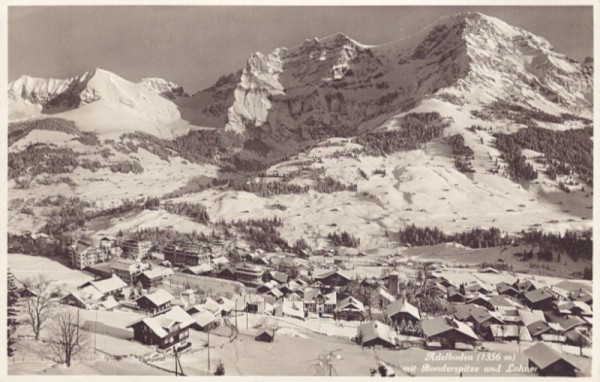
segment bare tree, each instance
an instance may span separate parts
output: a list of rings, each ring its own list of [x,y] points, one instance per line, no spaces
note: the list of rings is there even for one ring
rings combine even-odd
[[[58,313],[52,317],[52,324],[50,328],[50,342],[52,351],[60,363],[65,363],[67,367],[70,367],[73,356],[81,352],[86,346],[89,340],[89,334],[80,328],[79,315],[69,310]]]
[[[51,292],[49,287],[50,283],[46,278],[44,274],[41,274],[34,278],[28,278],[24,281],[26,308],[29,322],[35,335],[35,339],[38,340],[42,329],[45,323],[51,315],[52,305],[51,296]]]

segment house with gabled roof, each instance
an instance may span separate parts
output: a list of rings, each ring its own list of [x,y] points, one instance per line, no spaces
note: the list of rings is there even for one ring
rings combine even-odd
[[[111,277],[99,280],[89,281],[85,283],[78,287],[78,289],[81,289],[91,285],[93,287],[103,295],[103,299],[111,295],[117,297],[121,295],[124,288],[128,286],[125,282],[115,275],[112,275]]]
[[[172,303],[174,297],[169,293],[163,289],[158,289],[158,290],[140,297],[136,300],[136,304],[139,309],[148,312],[152,314],[158,314],[171,309]]]
[[[379,321],[375,320],[362,324],[357,327],[357,339],[360,346],[367,347],[374,347],[379,346],[387,348],[393,348],[397,346],[397,336],[395,331],[389,326]]]
[[[349,296],[344,299],[340,301],[338,301],[335,314],[336,318],[339,319],[351,321],[355,321],[362,320],[364,317],[365,309],[364,304],[352,296]]]
[[[499,295],[507,295],[516,298],[520,296],[520,291],[512,285],[509,284],[505,282],[501,282],[497,284],[496,285],[497,291]]]
[[[333,291],[329,293],[322,293],[318,288],[306,288],[304,291],[303,300],[306,311],[311,313],[315,313],[321,316],[334,316],[337,305],[337,293]]]
[[[451,285],[446,288],[447,296],[447,301],[450,302],[465,302],[465,297],[459,290],[459,289],[454,286]]]
[[[214,329],[219,326],[220,322],[220,314],[216,316],[210,311],[206,310],[201,310],[190,315],[195,321],[191,327],[197,330],[206,332]]]
[[[474,346],[479,340],[479,339],[471,327],[466,324],[448,316],[440,316],[435,318],[423,320],[421,323],[424,337],[429,346],[445,348],[455,348],[457,344],[462,343]]]
[[[554,294],[547,288],[541,288],[532,290],[523,294],[523,298],[529,308],[533,309],[544,310],[551,310],[552,306],[556,299]]]
[[[565,358],[562,354],[543,343],[537,343],[523,352],[529,358],[529,366],[537,368],[538,375],[543,376],[549,376],[572,377],[576,376],[578,369],[576,365],[572,363],[569,359]]]
[[[372,292],[370,296],[370,306],[375,309],[380,310],[380,311],[385,309],[393,302],[397,299],[390,293],[386,287],[382,286],[377,286]]]
[[[188,342],[189,334],[189,328],[196,322],[193,318],[177,305],[167,312],[151,317],[142,318],[133,322],[125,327],[132,328],[134,332],[134,339],[148,345],[154,345],[159,352],[172,352],[174,348],[180,351],[192,345]]]
[[[408,301],[400,299],[402,300],[397,300],[391,303],[387,306],[387,315],[395,324],[399,324],[404,321],[406,323],[410,322],[413,324],[415,324],[421,320],[421,316],[417,307],[411,304]]]
[[[321,283],[321,285],[332,288],[341,287],[345,286],[351,281],[351,277],[345,272],[337,270],[330,270],[328,271],[322,272],[313,276],[314,281]]]
[[[75,306],[82,309],[92,309],[98,306],[106,296],[93,286],[92,285],[88,285],[84,287],[70,292],[68,294],[61,298],[61,302],[65,304]]]
[[[155,269],[145,270],[139,275],[137,279],[142,285],[144,289],[156,288],[162,285],[163,281],[174,274],[173,270],[169,268],[153,268]]]

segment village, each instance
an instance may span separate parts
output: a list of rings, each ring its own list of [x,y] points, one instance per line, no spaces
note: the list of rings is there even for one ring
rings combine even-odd
[[[302,375],[488,375],[492,369],[466,368],[465,353],[477,358],[478,363],[508,361],[495,371],[499,375],[590,375],[593,304],[591,283],[514,272],[499,263],[494,267],[482,263],[480,267],[399,258],[372,261],[359,254],[344,257],[334,251],[287,253],[268,253],[260,249],[232,248],[216,243],[170,242],[157,252],[155,243],[100,235],[95,240],[79,241],[69,247],[69,259],[54,259],[9,253],[9,266],[18,288],[21,317],[17,355],[9,364],[9,373],[26,373],[32,362],[48,368],[48,373],[67,373],[42,349],[49,344],[42,334],[33,332],[25,312],[38,311],[49,318],[44,326],[52,328],[50,310],[69,313],[74,325],[88,336],[84,346],[77,341],[77,353],[70,354],[67,366],[101,368],[106,374],[121,367],[98,366],[99,359],[110,365],[127,362],[135,365],[121,366],[135,374],[218,375],[288,374]],[[294,346],[307,358],[300,366],[283,359],[290,366],[260,364],[255,357],[281,358]],[[23,238],[43,246],[48,237],[27,233]],[[42,267],[30,263],[45,260]]]

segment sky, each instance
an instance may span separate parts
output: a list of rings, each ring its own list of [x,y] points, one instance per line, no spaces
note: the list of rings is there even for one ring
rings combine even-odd
[[[399,39],[410,35],[444,15],[465,11],[478,11],[530,31],[549,40],[558,51],[580,61],[593,54],[593,7],[533,7],[502,7],[378,6],[343,7],[199,6],[189,7],[113,6],[71,7],[9,7],[8,23],[9,82],[24,74],[38,77],[71,78],[97,67],[111,71],[131,81],[138,81],[145,77],[160,77],[182,85],[189,94],[214,84],[220,75],[231,73],[243,68],[248,57],[255,52],[269,53],[278,47],[290,47],[300,44],[307,38],[322,37],[341,32],[362,43],[375,45]]]

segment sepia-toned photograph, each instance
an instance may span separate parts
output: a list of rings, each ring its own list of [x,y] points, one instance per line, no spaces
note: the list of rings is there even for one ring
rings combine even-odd
[[[593,70],[595,5],[496,6],[491,3],[477,6],[437,5],[180,5],[4,6],[7,26],[6,71],[4,167],[6,237],[6,354],[2,356],[8,380],[24,376],[157,376],[554,377],[598,377],[598,367],[592,364],[593,312]]]

